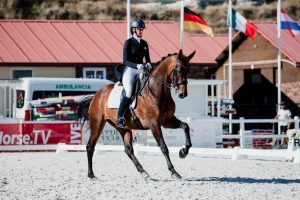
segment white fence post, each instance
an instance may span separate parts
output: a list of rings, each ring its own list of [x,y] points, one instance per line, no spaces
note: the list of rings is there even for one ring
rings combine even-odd
[[[299,128],[299,118],[300,117],[296,116],[294,118],[295,122],[294,120],[294,127],[297,131]]]
[[[240,140],[240,146],[241,148],[245,148],[245,134],[244,130],[245,130],[244,118],[242,117],[240,117],[240,125],[239,123],[240,127],[240,137],[241,135]]]
[[[66,145],[65,143],[58,143],[57,147],[56,154],[63,154],[69,152],[65,149],[63,148],[67,146]]]
[[[293,162],[296,163],[300,163],[300,149],[296,149],[298,150],[294,153],[294,158]]]
[[[232,160],[239,160],[239,149],[241,148],[237,147],[234,147],[233,152],[231,159]]]

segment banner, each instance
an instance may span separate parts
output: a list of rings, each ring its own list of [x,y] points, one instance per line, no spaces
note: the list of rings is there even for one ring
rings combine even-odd
[[[76,122],[72,123],[68,122],[69,123],[28,123],[0,124],[0,145],[48,145],[61,143],[72,144],[82,144],[82,139],[81,124]]]

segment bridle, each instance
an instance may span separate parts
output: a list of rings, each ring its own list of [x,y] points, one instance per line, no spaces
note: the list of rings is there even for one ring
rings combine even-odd
[[[178,76],[179,76],[180,71],[179,66],[181,64],[179,60],[177,59],[172,71],[171,70],[171,74],[173,74],[173,76],[172,80],[169,80],[169,82],[171,81],[172,88],[174,88],[176,92],[177,91],[178,91],[180,85],[187,85],[188,83],[188,81],[186,80],[182,80],[176,81]],[[185,66],[183,65],[182,64],[182,68],[185,68],[187,70]]]
[[[179,76],[180,71],[180,67],[179,67],[182,61],[181,62],[178,58],[169,76],[170,77],[172,77],[173,78],[166,81],[153,76],[152,72],[145,71],[144,74],[149,77],[147,77],[147,82],[149,82],[150,78],[152,78],[158,81],[164,85],[166,85],[166,87],[172,90],[172,88],[175,92],[176,93],[178,92],[180,84],[181,85],[187,85],[188,83],[188,81],[186,80],[182,80],[176,81],[178,76]],[[187,70],[187,66],[186,68],[184,65],[181,66]]]

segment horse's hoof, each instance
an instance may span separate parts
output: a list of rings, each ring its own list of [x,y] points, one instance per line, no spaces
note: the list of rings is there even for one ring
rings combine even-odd
[[[188,155],[184,152],[184,148],[182,148],[179,152],[179,157],[183,159],[184,158]]]
[[[182,178],[177,172],[174,172],[174,174],[173,172],[171,176],[173,177],[171,178],[180,179]]]
[[[145,171],[140,173],[143,178],[146,179],[150,178],[150,175]]]
[[[96,179],[96,177],[93,173],[89,173],[88,176],[90,179]]]

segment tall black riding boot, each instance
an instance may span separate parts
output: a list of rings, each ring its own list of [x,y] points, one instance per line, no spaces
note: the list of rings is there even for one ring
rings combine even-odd
[[[124,114],[129,103],[129,98],[128,98],[125,96],[123,96],[121,100],[120,105],[118,110],[117,119],[117,127],[122,128],[124,128],[126,123],[126,121],[124,117]]]

